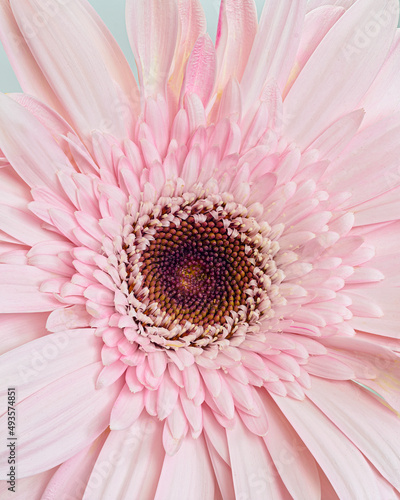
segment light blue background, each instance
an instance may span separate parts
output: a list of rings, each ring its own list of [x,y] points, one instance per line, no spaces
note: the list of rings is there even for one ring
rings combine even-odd
[[[125,9],[125,0],[89,0],[94,7],[103,19],[123,50],[132,67],[134,67],[133,56],[130,49],[128,39],[126,32],[124,15]],[[0,92],[16,92],[20,91],[20,87],[6,56],[6,55],[0,43]],[[220,0],[201,0],[206,14],[208,27],[208,32],[213,39],[215,39],[218,19]],[[259,15],[265,0],[256,0]]]

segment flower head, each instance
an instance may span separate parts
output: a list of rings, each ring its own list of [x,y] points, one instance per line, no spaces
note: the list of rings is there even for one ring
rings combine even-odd
[[[397,0],[315,1],[266,2],[259,23],[253,1],[222,0],[216,45],[205,32],[204,14],[198,0],[127,0],[128,31],[139,74],[139,88],[117,44],[90,6],[83,0],[7,0],[0,5],[2,40],[26,93],[0,97],[1,198],[0,213],[0,307],[4,353],[1,359],[2,389],[18,387],[18,486],[35,498],[70,498],[243,499],[397,498],[400,492],[399,383],[398,250],[399,132]],[[7,479],[7,453],[1,453],[2,479]]]

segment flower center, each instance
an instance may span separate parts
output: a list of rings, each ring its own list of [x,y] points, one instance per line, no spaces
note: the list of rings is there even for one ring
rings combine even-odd
[[[157,228],[154,238],[139,260],[142,264],[143,283],[149,290],[149,302],[158,302],[160,310],[170,317],[171,321],[183,325],[188,321],[195,325],[205,326],[218,324],[233,311],[238,312],[240,305],[246,305],[246,291],[254,272],[254,266],[246,255],[245,244],[237,237],[228,236],[228,230],[222,220],[215,220],[209,213],[199,221],[192,216],[181,222],[178,227],[173,223],[167,227]]]
[[[119,265],[126,267],[128,313],[136,322],[141,335],[162,346],[176,348],[182,346],[204,347],[211,343],[225,343],[237,337],[243,340],[245,335],[259,331],[261,321],[274,316],[273,304],[280,302],[279,285],[284,275],[277,268],[273,258],[279,250],[279,244],[270,236],[273,231],[267,223],[258,221],[249,215],[246,207],[235,202],[230,194],[204,196],[194,193],[186,193],[181,196],[160,198],[155,204],[143,203],[131,223],[131,230],[124,242],[124,257]]]

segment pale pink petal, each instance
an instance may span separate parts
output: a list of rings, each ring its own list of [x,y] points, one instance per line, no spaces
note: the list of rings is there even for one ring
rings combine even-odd
[[[326,475],[340,498],[380,498],[378,485],[372,472],[371,467],[362,454],[333,423],[326,418],[324,414],[307,399],[300,402],[292,399],[271,395],[276,403],[315,458]]]
[[[231,499],[235,498],[234,485],[233,486],[232,472],[230,466],[224,461],[220,455],[215,449],[207,437],[207,435],[205,435],[208,450],[211,460],[213,468],[218,484],[222,497],[222,499]]]
[[[386,116],[389,116],[395,112],[400,111],[399,103],[400,101],[399,91],[400,85],[398,68],[400,63],[400,30],[397,31],[394,42],[388,57],[381,70],[368,91],[360,103],[360,104],[366,111],[366,119],[364,125],[366,126]]]
[[[399,149],[398,137],[400,126],[400,114],[398,113],[375,123],[355,136],[346,149],[336,161],[330,165],[323,178],[325,184],[330,193],[337,193],[343,190],[344,184],[352,196],[342,205],[346,208],[360,205],[400,185],[400,177],[398,173],[399,163]]]
[[[0,3],[0,36],[5,50],[20,84],[24,92],[38,97],[41,101],[45,102],[53,109],[66,118],[68,117],[68,113],[63,107],[42,72],[25,40],[16,21],[9,0]]]
[[[400,468],[400,459],[398,452],[400,444],[399,419],[396,414],[370,395],[367,391],[353,384],[344,382],[336,383],[313,379],[312,389],[307,392],[309,397],[341,430],[364,454],[380,472],[394,487],[400,491],[400,480],[398,472]],[[377,427],[376,421],[380,421]],[[375,443],[379,443],[378,447]]]
[[[63,196],[62,190],[59,185],[56,173],[60,170],[70,173],[73,171],[68,159],[56,143],[49,132],[23,107],[4,95],[0,93],[0,113],[3,117],[7,116],[7,126],[0,128],[0,146],[15,170],[25,182],[32,187],[37,186],[46,186]]]
[[[206,18],[200,0],[177,0],[180,23],[180,29],[179,38],[177,42],[174,58],[174,68],[168,84],[174,93],[176,99],[179,97],[185,72],[186,63],[199,36],[204,35],[206,28]]]
[[[122,53],[108,31],[91,8],[81,1],[73,0],[67,4],[59,3],[49,11],[45,0],[11,0],[12,9],[19,27],[41,70],[80,133],[87,139],[93,129],[106,130],[121,138],[126,134],[125,128],[126,122],[131,122],[132,108],[131,102],[136,100],[135,89],[136,84]],[[39,16],[45,17],[45,22],[41,22],[40,27],[32,21]],[[130,94],[119,92],[113,78]]]
[[[48,385],[22,402],[18,406],[19,424],[18,450],[19,454],[18,471],[20,477],[25,477],[48,469],[65,461],[83,449],[105,430],[109,422],[109,413],[122,384],[117,383],[108,388],[96,391],[95,386],[95,381],[101,367],[101,363],[94,363]],[[0,419],[3,429],[6,429],[5,416]],[[46,412],[38,411],[38,401],[41,407],[46,408]],[[6,451],[2,451],[1,462],[6,459]]]
[[[296,58],[295,64],[290,75],[288,83],[284,90],[284,98],[292,86],[295,80],[309,59],[324,37],[346,10],[341,7],[325,5],[313,10],[306,15],[303,28],[299,47]]]
[[[84,494],[80,497],[84,500],[107,500],[113,498],[138,498],[145,500],[153,500],[156,490],[158,478],[160,474],[165,452],[162,448],[161,437],[162,425],[144,413],[131,427],[123,431],[113,431],[109,434],[93,468],[92,474],[88,481]]]
[[[49,481],[45,490],[44,495],[39,499],[54,500],[58,500],[64,496],[69,495],[73,498],[82,498],[85,491],[88,486],[88,482],[91,472],[107,436],[105,431],[91,444],[73,457],[61,464]]]
[[[332,5],[345,8],[346,10],[354,4],[356,0],[308,0],[307,5],[307,12],[309,12],[320,7],[327,5]]]
[[[228,441],[232,472],[236,498],[250,498],[253,500],[264,500],[267,498],[273,498],[277,500],[283,500],[288,498],[288,493],[277,473],[264,441],[260,437],[248,432],[242,423],[237,418],[234,428],[226,431]]]
[[[317,149],[320,153],[321,157],[333,160],[342,152],[357,132],[365,115],[365,111],[361,109],[352,112],[339,119],[318,137],[310,147],[310,149]]]
[[[184,84],[183,83],[181,98],[187,93],[189,94],[194,93],[200,98],[205,107],[208,102],[215,83],[216,61],[216,56],[214,46],[208,33],[199,37],[194,47],[187,63]]]
[[[144,407],[143,391],[132,393],[127,385],[125,385],[118,397],[113,407],[110,418],[110,426],[111,430],[121,430],[131,426],[139,417]]]
[[[259,26],[241,82],[241,89],[244,102],[244,107],[247,111],[260,97],[264,86],[269,80],[274,79],[278,82],[281,91],[285,84],[292,66],[298,46],[305,13],[305,0],[290,1],[282,2],[278,6],[272,2],[266,2],[264,6],[260,21]]]
[[[3,398],[6,394],[7,384],[13,383],[18,389],[18,400],[21,401],[35,393],[50,383],[79,369],[100,360],[101,340],[94,336],[93,329],[78,329],[69,331],[60,332],[50,335],[45,335],[4,354],[1,358],[0,378],[1,382],[0,389]]]
[[[142,91],[146,97],[151,96],[155,97],[159,94],[164,95],[171,68],[177,41],[179,16],[176,0],[128,0],[126,7],[126,15],[128,35],[138,68],[139,78]]]
[[[257,15],[256,6],[254,0],[247,0],[243,1],[233,0],[222,0],[220,7],[220,11],[216,43],[216,50],[218,65],[217,90],[222,90],[232,77],[240,81],[244,72],[257,30]]]
[[[2,273],[0,277],[0,312],[5,313],[23,313],[51,311],[59,307],[60,303],[50,294],[43,293],[39,291],[40,284],[47,279],[51,279],[58,276],[38,269],[32,266],[10,265],[3,264],[2,267]]]
[[[214,495],[216,484],[216,480],[213,472],[210,457],[203,436],[195,440],[188,435],[183,441],[182,445],[178,452],[172,456],[166,455],[163,464],[154,500],[163,500],[166,498],[185,498],[193,500],[214,500]],[[184,474],[176,474],[176,471],[184,471]]]
[[[39,314],[1,314],[0,319],[0,354],[3,354],[38,338],[47,333],[46,328],[47,313]]]
[[[287,136],[303,147],[308,146],[326,126],[354,108],[368,89],[383,64],[392,42],[398,19],[398,8],[390,11],[387,0],[367,0],[362,2],[356,2],[337,22],[324,38],[309,60],[285,99],[285,129]],[[369,36],[364,30],[374,21],[380,32],[375,36]],[[388,23],[380,24],[374,19],[375,15],[382,15],[389,18]],[[358,37],[363,37],[360,43]]]
[[[51,240],[58,237],[53,232],[50,232],[42,228],[42,221],[34,216],[30,213],[6,205],[0,204],[0,229],[23,243],[27,245],[32,246],[38,243]]]
[[[316,463],[309,451],[294,430],[279,411],[270,397],[261,390],[260,395],[263,401],[270,425],[270,429],[264,440],[271,456],[287,489],[295,500],[319,500],[321,497],[321,488]]]

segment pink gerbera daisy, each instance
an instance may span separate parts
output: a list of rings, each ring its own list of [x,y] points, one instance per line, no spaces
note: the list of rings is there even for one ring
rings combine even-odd
[[[139,73],[139,87],[116,42],[86,0],[0,0],[0,30],[3,43],[25,93],[0,97],[0,298],[1,498],[40,500],[282,500],[391,500],[400,498],[400,287],[400,207],[400,39],[396,32],[399,0],[267,0],[258,23],[254,0],[222,0],[216,43],[206,34],[205,19],[199,0],[127,0],[127,28]],[[16,443],[13,463],[10,442]]]

